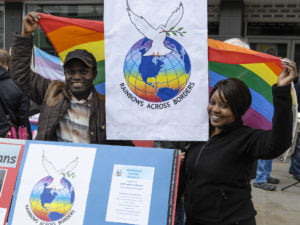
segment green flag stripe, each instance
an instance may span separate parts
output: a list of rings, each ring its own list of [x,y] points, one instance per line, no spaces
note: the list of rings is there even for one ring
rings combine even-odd
[[[250,88],[261,94],[263,96],[270,102],[272,103],[273,101],[271,89],[271,86],[260,77],[256,74],[244,67],[240,65],[233,64],[229,64],[214,62],[209,62],[209,69],[221,75],[225,76],[229,78],[237,78],[243,81]]]
[[[101,83],[105,82],[105,60],[101,60],[103,61],[98,61],[97,64],[97,75],[93,83],[95,85],[97,85]]]

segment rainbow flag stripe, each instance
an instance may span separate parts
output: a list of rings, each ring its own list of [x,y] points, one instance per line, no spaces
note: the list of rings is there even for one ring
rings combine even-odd
[[[65,76],[63,72],[63,65],[61,59],[55,56],[49,54],[39,48],[35,46],[34,47],[34,68],[36,72],[37,72],[44,77],[51,80],[56,80],[65,81]]]
[[[39,13],[40,17],[39,23],[42,29],[52,44],[62,61],[64,60],[68,52],[77,49],[85,49],[92,53],[95,57],[97,62],[97,67],[98,73],[96,79],[94,80],[94,84],[96,88],[100,93],[104,93],[104,82],[105,78],[104,67],[104,25],[102,21],[95,21],[91,20],[77,19],[54,16],[42,13]]]
[[[220,41],[211,39],[209,39],[208,42],[209,66],[210,86],[211,89],[218,81],[232,77],[237,78],[245,82],[250,89],[252,96],[252,104],[250,109],[245,115],[243,119],[246,124],[252,127],[263,129],[270,129],[272,125],[273,110],[274,110],[272,99],[272,85],[277,82],[277,78],[282,70],[282,65],[280,59],[274,56],[243,48]]]
[[[250,89],[252,96],[252,103],[251,107],[243,118],[246,124],[255,128],[268,129],[272,127],[273,108],[271,86],[275,84],[282,69],[281,60],[277,57],[232,45],[218,40],[208,39],[209,69],[210,89],[219,81],[231,77],[237,78],[245,82]],[[98,75],[94,83],[98,92],[105,94],[104,87],[105,76],[104,39],[104,25],[103,21],[97,21],[59,17],[46,14],[40,13],[40,25],[55,49],[59,56],[63,61],[68,52],[75,49],[86,49],[95,55],[97,62]]]

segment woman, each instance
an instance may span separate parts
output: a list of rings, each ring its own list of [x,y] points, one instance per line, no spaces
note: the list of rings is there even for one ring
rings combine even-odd
[[[240,80],[233,78],[223,80],[216,84],[211,93],[209,103],[207,109],[210,121],[210,139],[205,143],[201,142],[193,143],[187,152],[185,160],[182,167],[181,180],[181,184],[184,188],[184,195],[186,215],[186,225],[229,225],[233,224],[252,225],[256,224],[255,219],[256,212],[251,201],[251,191],[250,180],[255,177],[257,159],[271,159],[278,156],[288,149],[291,144],[292,138],[292,102],[290,92],[290,85],[296,76],[296,66],[294,62],[284,60],[282,61],[284,69],[278,79],[277,84],[273,88],[274,110],[273,125],[273,129],[268,131],[253,129],[243,125],[242,116],[251,105],[251,95],[247,86]]]

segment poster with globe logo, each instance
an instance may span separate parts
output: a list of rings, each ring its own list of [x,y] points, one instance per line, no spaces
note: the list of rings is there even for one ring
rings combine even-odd
[[[107,139],[152,140],[208,140],[208,122],[206,108],[208,101],[208,69],[207,46],[207,1],[189,0],[176,0],[172,1],[166,0],[157,1],[149,0],[123,0],[115,2],[106,0],[104,4],[105,42],[105,54],[107,129]]]
[[[12,207],[13,211],[13,216],[9,224],[33,224],[48,225],[69,224],[75,224],[75,220],[79,225],[83,223],[89,187],[96,149],[95,147],[66,146],[36,143],[30,143],[27,148],[21,168],[22,174],[21,179],[17,182],[18,191],[15,195],[15,200]]]

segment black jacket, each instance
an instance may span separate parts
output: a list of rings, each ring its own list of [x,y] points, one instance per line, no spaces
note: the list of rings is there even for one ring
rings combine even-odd
[[[30,135],[30,124],[28,119],[29,115],[29,100],[22,92],[14,82],[10,79],[10,75],[8,71],[1,67],[0,68],[0,136],[5,138],[6,133],[10,128],[11,126],[7,119],[7,115],[9,115],[9,118],[12,123],[17,126],[22,126],[27,127]]]
[[[273,98],[275,110],[273,120],[273,129],[269,131],[254,129],[243,125],[241,120],[235,122],[223,128],[220,134],[213,136],[207,143],[201,142],[193,143],[187,152],[186,159],[182,167],[181,180],[181,187],[184,187],[185,199],[185,207],[188,224],[223,225],[232,224],[252,217],[256,214],[251,199],[251,190],[250,181],[255,175],[255,168],[257,159],[272,159],[282,154],[291,145],[292,137],[292,102],[290,92],[290,87],[273,87]]]

